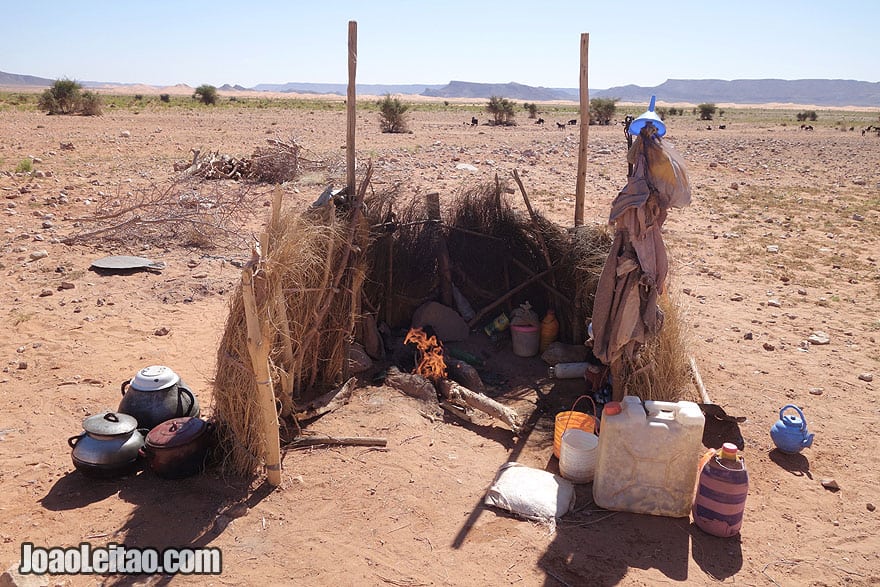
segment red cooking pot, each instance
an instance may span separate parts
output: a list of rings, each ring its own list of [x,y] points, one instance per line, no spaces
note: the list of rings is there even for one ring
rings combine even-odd
[[[156,426],[147,434],[143,451],[150,469],[159,476],[171,479],[179,479],[200,473],[204,470],[215,442],[215,428],[213,424],[197,417],[181,417],[168,420]]]

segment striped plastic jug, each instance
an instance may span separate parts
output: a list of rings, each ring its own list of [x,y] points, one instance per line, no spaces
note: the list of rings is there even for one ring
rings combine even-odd
[[[715,536],[728,537],[736,535],[740,530],[742,525],[749,480],[744,461],[735,444],[725,443],[720,451],[706,462],[701,471],[699,481],[692,511],[694,523],[704,531]]]

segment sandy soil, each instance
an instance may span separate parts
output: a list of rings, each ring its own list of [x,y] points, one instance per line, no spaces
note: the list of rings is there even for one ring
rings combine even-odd
[[[694,354],[712,401],[748,421],[741,424],[751,482],[742,534],[729,540],[707,536],[688,519],[606,512],[591,503],[590,485],[579,486],[577,511],[560,521],[556,532],[480,505],[497,469],[509,459],[554,471],[551,418],[537,410],[536,389],[555,391],[539,360],[518,359],[502,350],[491,366],[508,380],[499,398],[532,418],[533,432],[520,438],[489,420],[476,425],[424,419],[414,400],[388,388],[361,386],[348,405],[309,426],[313,432],[387,437],[387,451],[348,447],[287,451],[281,489],[221,476],[215,471],[181,481],[164,481],[147,472],[117,480],[95,481],[74,470],[66,439],[79,433],[84,417],[119,405],[119,384],[150,363],[170,365],[194,389],[208,415],[215,354],[244,250],[207,251],[168,246],[63,245],[59,239],[83,229],[76,221],[100,202],[171,181],[173,161],[189,159],[191,147],[247,156],[268,137],[294,138],[322,160],[344,162],[345,114],[325,111],[199,109],[189,112],[108,112],[98,119],[0,111],[0,191],[4,201],[1,272],[3,370],[0,379],[0,556],[3,569],[18,563],[23,540],[39,546],[122,543],[131,546],[216,546],[223,550],[223,574],[210,577],[47,577],[48,585],[206,584],[217,585],[648,585],[676,583],[762,585],[875,585],[880,583],[878,396],[878,355],[880,139],[821,125],[812,133],[790,125],[727,122],[725,131],[687,117],[670,124],[669,140],[684,154],[694,190],[692,206],[670,212],[665,238],[673,263],[670,286],[683,302]],[[374,160],[376,185],[402,180],[413,193],[436,190],[449,199],[467,183],[519,170],[536,208],[564,226],[572,223],[578,146],[578,127],[537,126],[524,119],[514,128],[470,127],[470,113],[415,113],[411,117],[412,135],[381,135],[375,115],[360,114],[357,126],[358,160]],[[626,181],[625,142],[620,127],[590,128],[586,212],[588,222],[604,222],[612,199]],[[768,430],[789,402],[802,407],[816,441],[796,457],[775,451]],[[103,276],[88,269],[92,260],[111,253],[141,255],[166,262],[165,271]],[[292,202],[309,202],[320,192],[327,177],[312,177],[286,188]],[[25,156],[37,157],[43,177],[9,174]],[[829,335],[826,346],[804,342],[817,330]],[[269,186],[255,186],[258,204],[268,199]],[[204,194],[237,186],[205,184]],[[260,208],[252,229],[258,232],[265,211]],[[458,162],[474,165],[477,172],[456,170]],[[834,478],[838,492],[822,487]]]

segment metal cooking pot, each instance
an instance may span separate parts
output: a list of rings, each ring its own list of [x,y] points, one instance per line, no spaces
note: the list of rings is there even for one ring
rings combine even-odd
[[[85,473],[98,476],[114,476],[126,474],[138,469],[141,449],[145,443],[144,431],[138,430],[136,418],[128,415],[111,411],[87,417],[83,422],[83,433],[68,439],[68,444],[72,448],[71,457],[76,468]]]
[[[196,417],[182,417],[165,421],[154,428],[147,434],[142,452],[147,459],[150,469],[160,476],[171,479],[177,479],[197,474],[204,470],[210,455],[210,451],[215,442],[215,428],[213,424]]]
[[[199,417],[200,407],[193,393],[173,370],[165,366],[154,365],[143,368],[130,381],[123,381],[121,385],[122,398],[117,411],[135,417],[140,427],[150,429],[169,419],[186,416]]]

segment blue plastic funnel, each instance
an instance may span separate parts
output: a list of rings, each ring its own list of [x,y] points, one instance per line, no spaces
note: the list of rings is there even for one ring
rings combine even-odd
[[[636,136],[646,124],[652,124],[657,130],[657,135],[661,136],[665,135],[666,131],[665,125],[658,115],[654,112],[655,106],[655,96],[652,95],[648,110],[641,114],[630,123],[629,129],[629,133]]]

